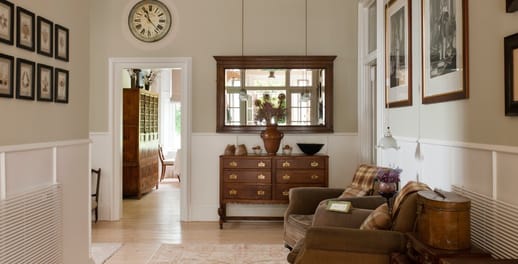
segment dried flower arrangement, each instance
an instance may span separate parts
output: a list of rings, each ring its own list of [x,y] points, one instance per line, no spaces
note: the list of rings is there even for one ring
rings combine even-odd
[[[396,169],[387,169],[379,170],[376,176],[378,180],[378,181],[386,183],[396,183],[400,181],[400,175],[402,171],[402,169],[398,168]]]
[[[276,98],[271,98],[269,94],[264,94],[262,99],[256,99],[254,103],[256,108],[256,112],[255,119],[257,123],[262,124],[263,122],[267,124],[276,124],[280,123],[285,122],[286,114],[286,95],[282,93]]]

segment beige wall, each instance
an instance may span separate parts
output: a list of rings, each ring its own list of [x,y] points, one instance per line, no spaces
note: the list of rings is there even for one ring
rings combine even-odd
[[[0,44],[0,52],[11,55],[17,58],[21,58],[69,70],[70,74],[69,99],[69,104],[63,104],[33,101],[0,98],[0,112],[1,128],[0,145],[11,145],[40,142],[88,138],[88,109],[89,87],[88,22],[89,18],[88,13],[83,11],[88,10],[88,2],[79,0],[50,0],[46,1],[16,0],[12,2],[17,6],[23,7],[34,13],[66,27],[70,30],[70,62],[68,63],[44,56],[12,46]]]
[[[490,144],[518,146],[518,118],[504,116],[504,37],[518,32],[518,13],[505,13],[505,1],[469,0],[469,50],[469,67],[470,99],[426,105],[421,105],[421,138]],[[413,68],[414,80],[414,106],[397,109],[391,109],[390,114],[391,127],[396,136],[411,137],[416,137],[418,132],[418,105],[420,101],[418,90],[420,82],[420,58],[415,58]],[[414,56],[420,56],[420,44],[419,39],[414,38]],[[414,26],[419,24],[420,14],[417,4],[414,8]],[[415,35],[419,38],[420,30],[414,28]]]
[[[94,132],[104,132],[108,130],[108,59],[112,57],[193,57],[192,108],[193,132],[215,132],[216,122],[216,114],[205,109],[216,109],[215,55],[241,55],[241,0],[235,0],[163,0],[175,9],[177,17],[176,32],[167,39],[155,44],[143,44],[133,39],[127,29],[127,11],[137,1],[113,0],[91,0],[90,60],[91,79],[90,92],[90,130]],[[334,109],[337,114],[334,121],[336,132],[357,132],[357,0],[308,0],[308,55],[337,55],[335,62],[335,92]],[[244,47],[244,55],[303,55],[305,51],[305,17],[303,0],[245,0]]]

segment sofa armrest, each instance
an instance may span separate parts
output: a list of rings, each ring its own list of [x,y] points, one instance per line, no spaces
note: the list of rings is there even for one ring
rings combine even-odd
[[[289,203],[288,207],[285,212],[285,220],[289,214],[314,214],[317,207],[322,200],[338,197],[345,189],[340,188],[312,187],[298,187],[294,188],[291,188],[289,192]]]
[[[404,252],[406,248],[406,239],[403,233],[394,231],[384,230],[362,230],[351,228],[323,227],[312,227],[307,230],[303,250],[312,249],[328,251],[341,251],[361,253],[372,254],[388,254],[392,252]]]
[[[317,208],[314,215],[313,219],[312,226],[339,227],[350,228],[359,228],[366,218],[371,214],[372,210],[365,209],[359,208],[351,208],[348,213],[338,212],[327,210],[327,206],[325,203],[321,203]]]

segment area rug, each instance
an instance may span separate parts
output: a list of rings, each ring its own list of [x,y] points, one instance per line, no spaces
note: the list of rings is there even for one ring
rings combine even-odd
[[[289,251],[281,244],[216,244],[162,244],[152,257],[148,264],[287,264],[286,258]]]
[[[92,257],[95,263],[96,264],[102,264],[106,262],[111,256],[115,254],[115,252],[121,248],[122,244],[120,243],[92,243]]]

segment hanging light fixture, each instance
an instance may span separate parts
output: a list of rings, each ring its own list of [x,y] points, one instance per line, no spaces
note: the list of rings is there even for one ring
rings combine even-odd
[[[241,56],[244,56],[244,0],[242,0],[242,6],[241,4],[242,10],[242,15],[241,20],[242,18],[241,28],[242,32],[241,45]],[[239,92],[239,97],[240,101],[247,101],[248,99],[248,97],[246,89],[244,87],[244,82],[240,82],[240,84],[241,88]],[[242,76],[239,77],[242,78]]]
[[[270,79],[275,78],[275,71],[274,70],[270,70],[269,73],[269,74],[268,78],[272,78]]]
[[[390,123],[389,116],[389,112],[390,104],[387,104],[387,128],[384,134],[384,138],[383,136],[379,141],[378,147],[382,149],[394,149],[398,150],[400,148],[397,143],[395,139],[392,135],[389,124]]]
[[[303,70],[304,81],[302,82],[304,86],[304,89],[301,95],[301,101],[303,102],[307,102],[311,99],[311,95],[309,91],[308,86],[310,85],[309,81],[307,77],[307,70],[305,67]],[[308,19],[307,10],[308,12],[307,0],[305,0],[305,57],[307,57],[307,37],[308,25],[307,27],[308,21],[307,23]]]

